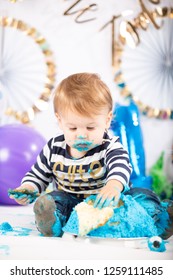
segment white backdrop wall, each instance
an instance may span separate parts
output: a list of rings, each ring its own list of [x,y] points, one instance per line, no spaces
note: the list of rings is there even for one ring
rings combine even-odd
[[[115,102],[123,102],[116,85],[114,81],[114,77],[111,65],[111,26],[109,26],[99,33],[99,29],[114,16],[125,10],[129,9],[134,11],[133,17],[140,9],[138,0],[124,0],[120,1],[112,0],[83,0],[73,9],[76,10],[82,8],[94,3],[99,7],[96,12],[89,12],[84,16],[87,18],[96,17],[95,20],[85,23],[76,23],[75,20],[76,15],[64,16],[63,13],[76,1],[70,0],[23,0],[13,4],[6,0],[0,0],[0,15],[4,15],[23,20],[27,24],[36,28],[47,40],[54,54],[54,57],[57,68],[56,85],[64,78],[72,73],[81,72],[93,72],[98,73],[107,84],[111,90]],[[146,169],[149,170],[153,163],[157,160],[160,155],[161,151],[170,150],[173,139],[173,122],[169,120],[158,120],[149,118],[141,115],[141,125],[143,133],[146,158]],[[37,114],[31,125],[35,128],[48,139],[60,132],[53,113],[52,103],[50,100],[48,110]],[[3,123],[15,122],[14,118],[4,118]],[[173,1],[162,0],[160,5],[170,5]],[[153,6],[148,0],[145,0],[147,7]],[[22,44],[20,48],[27,48],[27,45]],[[13,49],[13,44],[8,47]],[[21,93],[21,99],[24,98]]]

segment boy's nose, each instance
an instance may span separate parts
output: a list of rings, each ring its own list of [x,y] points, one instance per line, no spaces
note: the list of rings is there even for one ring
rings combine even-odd
[[[86,139],[87,137],[87,135],[85,134],[80,134],[76,137],[79,139]]]

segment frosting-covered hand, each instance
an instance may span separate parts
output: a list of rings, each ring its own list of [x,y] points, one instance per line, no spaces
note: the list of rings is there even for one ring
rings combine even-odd
[[[107,207],[111,205],[111,206],[116,207],[119,201],[121,194],[122,189],[123,191],[123,186],[120,182],[115,180],[110,180],[112,181],[108,181],[108,183],[104,186],[100,192],[96,197],[95,204],[94,202],[94,207],[96,207],[100,209],[104,207]]]
[[[37,190],[33,186],[26,184],[12,190],[10,189],[9,188],[8,193],[10,198],[15,200],[18,204],[25,205],[29,204],[35,201],[35,200],[39,194]]]

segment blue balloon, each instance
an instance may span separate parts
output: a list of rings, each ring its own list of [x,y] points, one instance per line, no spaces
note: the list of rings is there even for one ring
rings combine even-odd
[[[143,137],[139,119],[139,112],[137,107],[132,100],[128,106],[124,105],[116,104],[114,112],[114,116],[111,125],[110,129],[112,130],[113,134],[120,137],[120,140],[126,150],[128,151],[133,170],[130,179],[134,187],[143,187],[151,189],[152,181],[152,177],[146,177],[145,170],[146,170],[145,165],[145,153],[143,143]]]

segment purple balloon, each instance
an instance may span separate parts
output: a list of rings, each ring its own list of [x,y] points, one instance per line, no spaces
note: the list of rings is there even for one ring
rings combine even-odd
[[[34,129],[25,125],[19,124],[14,124],[10,125],[6,125],[0,126],[0,204],[7,204],[18,205],[15,200],[8,198],[8,188],[13,189],[21,185],[21,181],[25,174],[29,171],[31,167],[35,162],[38,155],[45,144],[46,140]]]

